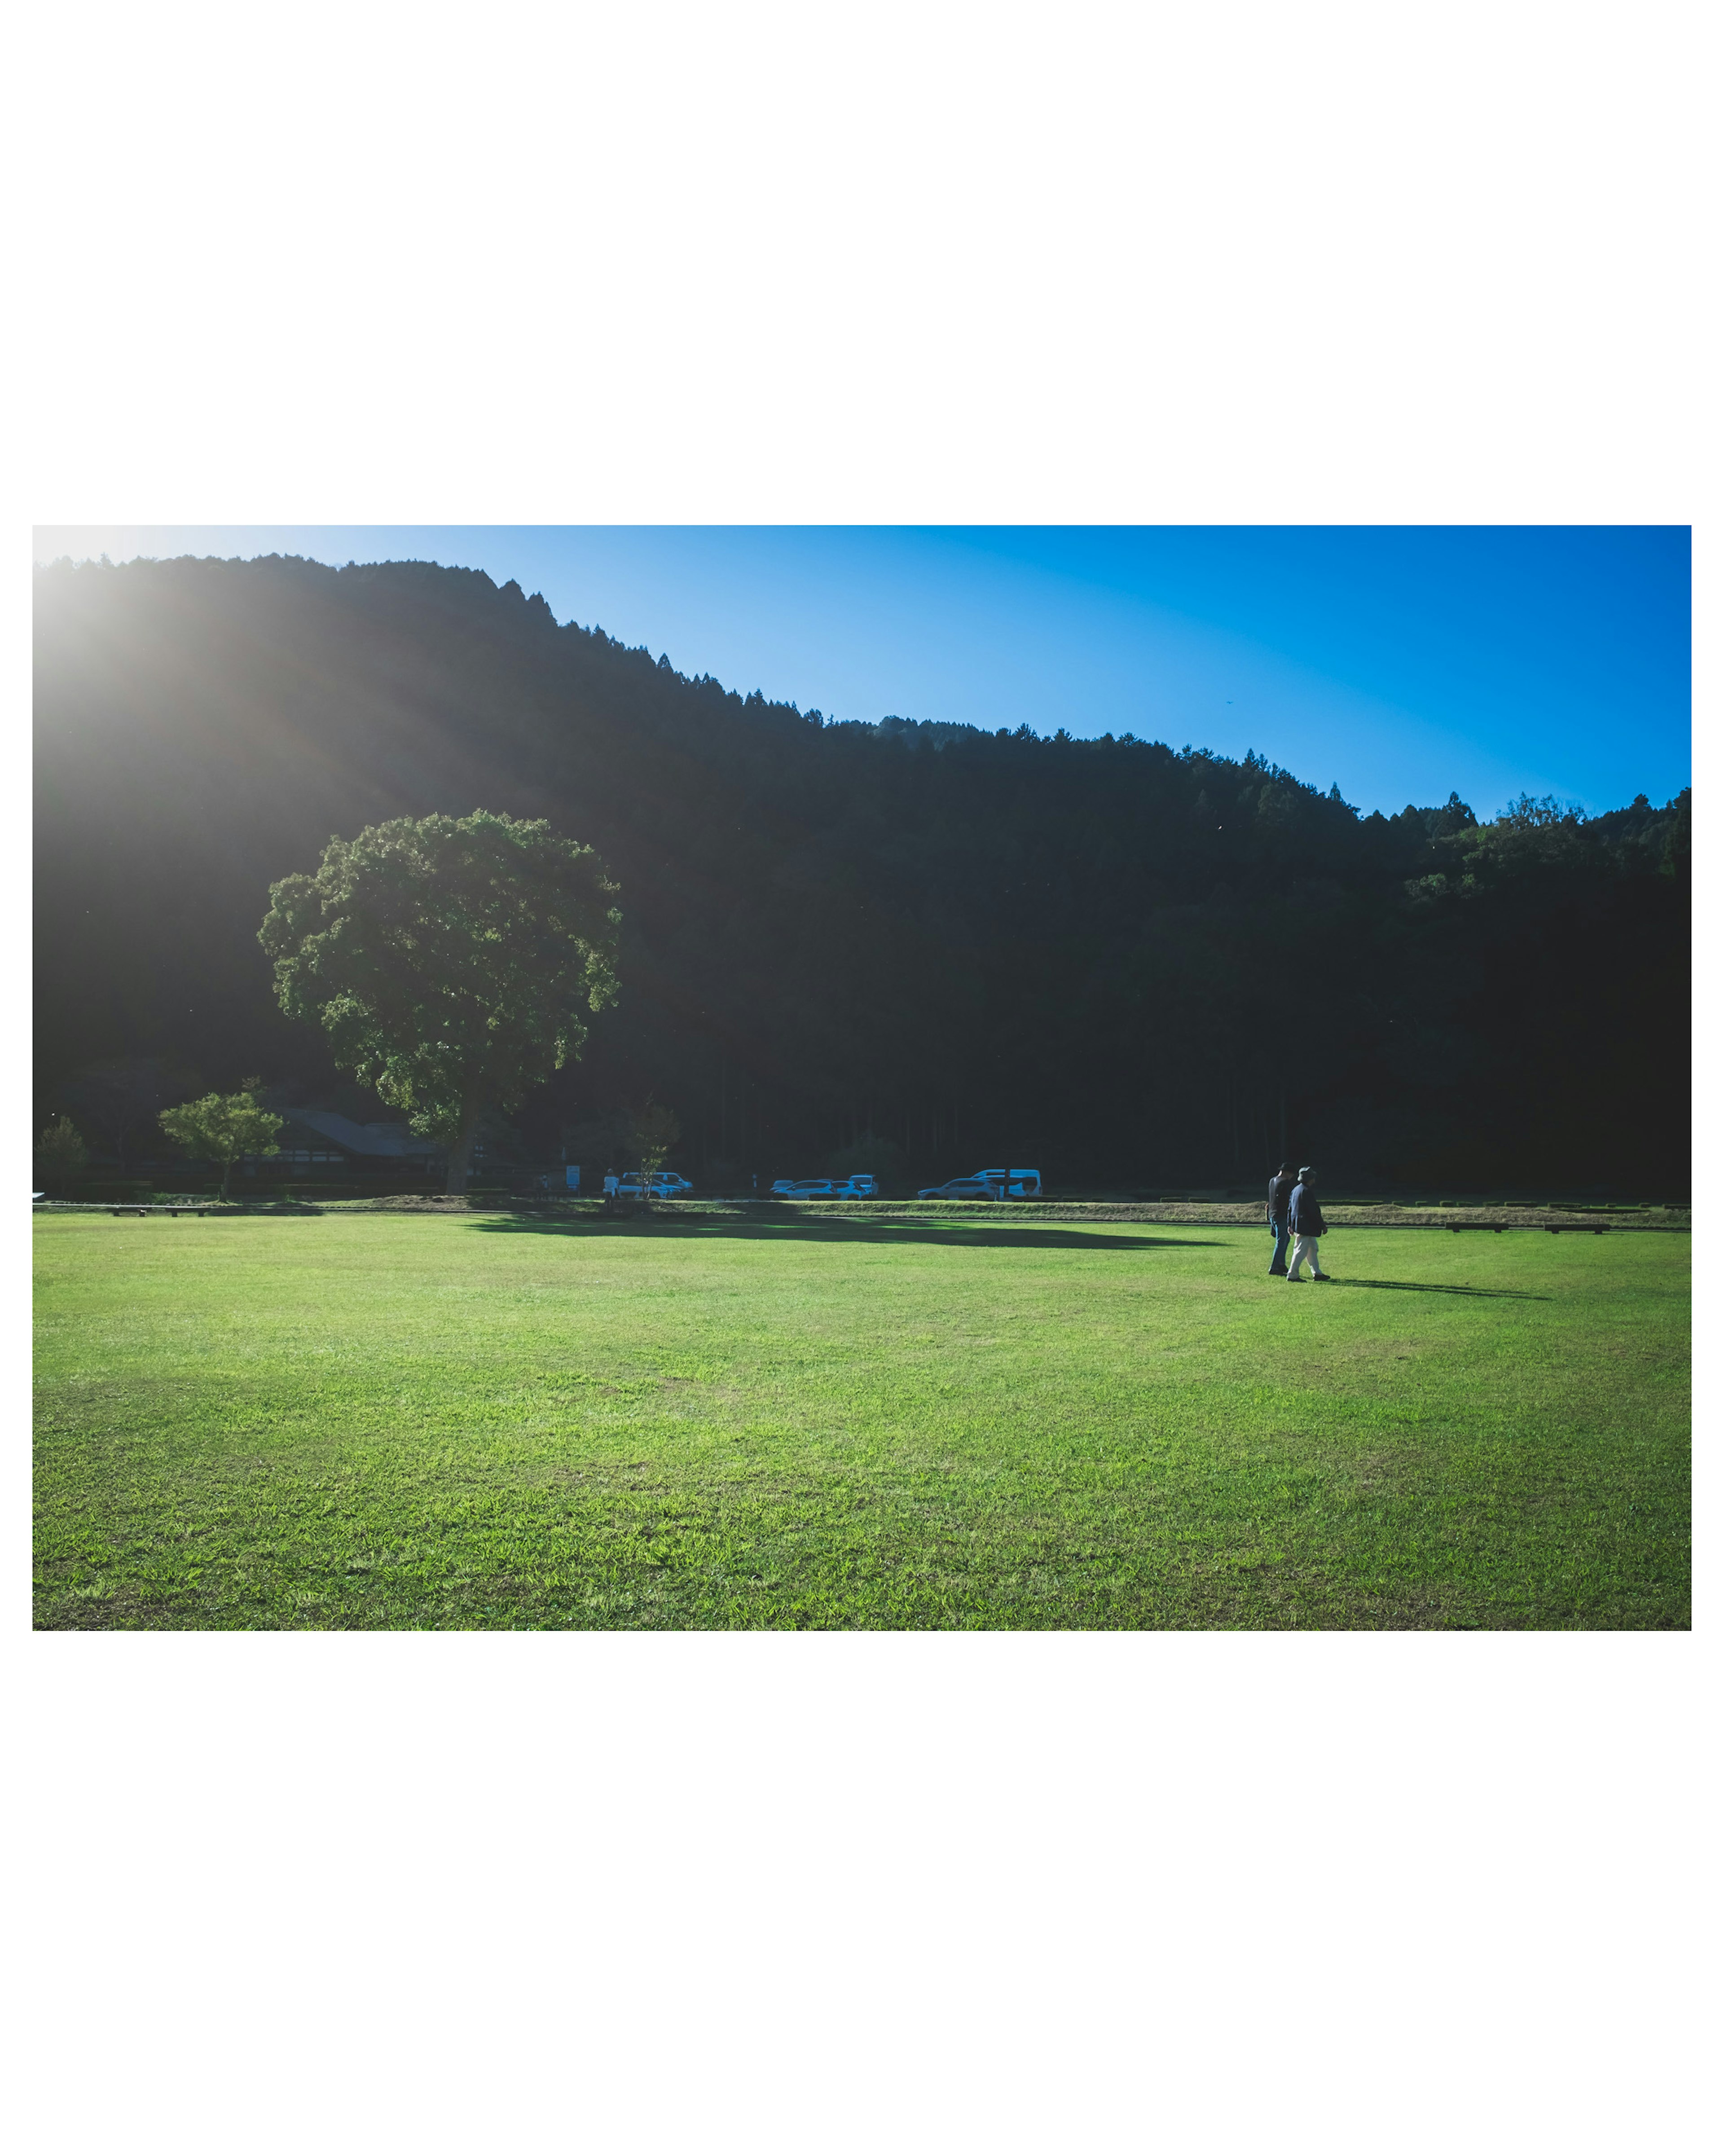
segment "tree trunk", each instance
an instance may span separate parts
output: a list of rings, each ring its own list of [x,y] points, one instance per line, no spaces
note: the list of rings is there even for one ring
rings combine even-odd
[[[229,1187],[233,1163],[231,1159],[223,1163],[223,1174],[220,1189],[220,1198],[223,1203],[227,1202],[229,1195]]]
[[[461,1136],[449,1149],[447,1155],[446,1195],[464,1195],[467,1190],[470,1159],[476,1133],[478,1113],[469,1115]]]

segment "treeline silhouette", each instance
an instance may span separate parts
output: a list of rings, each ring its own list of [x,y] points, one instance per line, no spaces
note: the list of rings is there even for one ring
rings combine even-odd
[[[896,1142],[916,1176],[1021,1162],[1065,1184],[1133,1188],[1255,1182],[1285,1150],[1323,1160],[1330,1185],[1582,1188],[1675,1196],[1687,1189],[1689,796],[1587,819],[1532,801],[1484,824],[1460,801],[1366,817],[1270,762],[1107,735],[1096,741],[899,721],[843,725],[678,671],[478,572],[413,562],[343,568],[279,558],[51,566],[36,577],[36,1070],[38,1127],[85,1065],[152,1055],[223,1086],[254,1070],[319,1098],[336,1080],[317,1035],[280,1017],[256,933],[272,880],[315,865],[328,838],[392,816],[491,808],[537,818],[599,849],[622,886],[621,1004],[595,1025],[586,1058],[522,1111],[523,1144],[548,1153],[560,1128],[651,1096],[678,1111],[688,1172],[811,1173],[868,1131]]]

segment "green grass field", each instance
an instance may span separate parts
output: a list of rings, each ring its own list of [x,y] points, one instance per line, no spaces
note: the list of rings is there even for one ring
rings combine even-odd
[[[1234,1227],[745,1220],[718,1215],[641,1222],[350,1213],[198,1220],[67,1215],[37,1222],[36,1623],[50,1628],[1305,1627],[1686,1627],[1689,1623],[1688,1237],[1341,1230],[1325,1243],[1334,1286],[1270,1281],[1265,1235]]]

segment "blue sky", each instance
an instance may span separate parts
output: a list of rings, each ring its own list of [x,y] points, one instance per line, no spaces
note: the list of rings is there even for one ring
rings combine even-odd
[[[477,567],[542,593],[556,614],[667,654],[677,668],[849,720],[900,716],[1087,735],[1119,732],[1239,756],[1248,747],[1367,810],[1444,800],[1452,788],[1486,816],[1524,789],[1604,811],[1643,793],[1660,803],[1690,780],[1690,546],[1684,527],[892,527],[38,526],[36,556],[298,553],[332,562],[414,557]]]

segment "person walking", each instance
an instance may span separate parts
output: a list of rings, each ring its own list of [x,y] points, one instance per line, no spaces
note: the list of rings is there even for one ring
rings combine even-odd
[[[1267,1223],[1275,1240],[1269,1270],[1271,1276],[1286,1277],[1287,1255],[1290,1235],[1289,1209],[1296,1178],[1291,1165],[1283,1162],[1268,1185]]]
[[[1326,1224],[1316,1198],[1313,1170],[1309,1165],[1299,1168],[1299,1181],[1292,1191],[1289,1208],[1290,1225],[1295,1240],[1287,1277],[1290,1283],[1300,1280],[1300,1265],[1308,1260],[1312,1281],[1327,1282],[1332,1276],[1321,1269],[1317,1240],[1326,1231]]]

